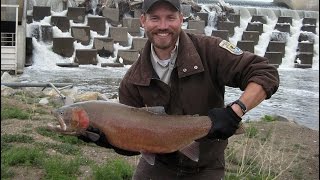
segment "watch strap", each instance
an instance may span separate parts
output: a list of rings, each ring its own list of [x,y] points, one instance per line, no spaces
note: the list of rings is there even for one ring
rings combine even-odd
[[[247,112],[247,108],[245,104],[239,99],[229,104],[228,106],[230,106],[230,107],[234,104],[238,104],[241,109],[243,113],[243,115]]]

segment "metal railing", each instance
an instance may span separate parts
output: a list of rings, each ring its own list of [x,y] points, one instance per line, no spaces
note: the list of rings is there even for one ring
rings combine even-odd
[[[14,33],[1,33],[1,46],[15,46],[16,42],[15,44],[16,41],[15,38],[16,34]]]

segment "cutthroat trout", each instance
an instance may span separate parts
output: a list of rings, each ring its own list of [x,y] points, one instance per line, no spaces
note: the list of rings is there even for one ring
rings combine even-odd
[[[53,112],[54,116],[58,119],[60,125],[56,126],[48,124],[49,129],[68,135],[85,135],[91,139],[95,139],[91,132],[85,130],[90,126],[97,128],[104,133],[109,143],[121,149],[138,152],[144,157],[148,156],[147,161],[152,164],[153,160],[150,161],[150,155],[157,153],[171,153],[176,151],[180,151],[194,161],[198,161],[199,155],[199,148],[194,141],[207,135],[211,127],[211,119],[207,116],[179,115],[169,115],[165,113],[163,108],[159,111],[160,107],[142,108],[137,108],[118,103],[103,101],[85,101],[61,107]],[[238,129],[237,134],[241,133],[242,129]]]

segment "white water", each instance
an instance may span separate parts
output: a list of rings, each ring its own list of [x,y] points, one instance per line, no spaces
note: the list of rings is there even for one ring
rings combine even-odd
[[[301,19],[293,20],[291,32],[286,45],[286,54],[279,68],[280,78],[280,87],[276,94],[269,100],[265,101],[246,115],[246,120],[256,119],[266,114],[277,114],[296,121],[313,129],[318,129],[319,121],[319,80],[318,76],[319,72],[319,25],[317,24],[314,47],[314,60],[312,69],[299,69],[293,68],[293,64],[298,40],[299,30],[302,24]],[[105,58],[98,56],[98,65],[82,65],[78,68],[67,68],[54,65],[59,62],[73,62],[74,56],[67,58],[62,57],[52,52],[52,43],[48,43],[40,42],[33,38],[33,44],[34,48],[33,53],[33,65],[25,68],[24,73],[20,76],[20,80],[24,82],[72,82],[79,91],[95,91],[103,93],[109,97],[117,93],[118,86],[125,73],[130,66],[126,66],[122,68],[100,67],[100,63],[105,62],[115,62],[118,49],[130,49],[132,37],[128,33],[129,39],[129,45],[125,47],[119,45],[118,43],[114,45],[115,52],[113,57]],[[255,47],[255,53],[259,55],[263,56],[267,46],[276,21],[274,18],[267,18],[267,23],[258,43]],[[241,13],[240,26],[235,28],[235,35],[229,38],[230,42],[235,43],[241,39],[242,34],[251,18],[249,11],[242,7]],[[226,102],[230,102],[239,97],[242,91],[232,88],[227,88],[225,98]],[[48,25],[51,17],[47,17],[38,23],[35,22],[27,26],[27,34],[31,35],[32,29],[32,25]],[[53,27],[53,37],[69,37],[72,35],[68,32],[61,32],[57,27]],[[91,40],[89,45],[85,46],[80,43],[74,42],[74,48],[79,49],[92,48],[93,43]],[[205,29],[207,35],[211,35],[211,31],[216,28],[210,24]],[[102,36],[93,31],[90,31],[91,37]],[[106,22],[106,35],[111,25]],[[55,15],[64,15],[66,11],[55,13]],[[73,25],[80,25],[72,22],[69,22]],[[183,26],[184,28],[188,25],[184,22]],[[82,25],[85,25],[87,21],[87,18]],[[211,13],[212,17],[215,14]]]
[[[298,46],[298,39],[301,32],[300,30],[302,26],[302,18],[300,18],[298,12],[291,10],[282,9],[279,11],[282,16],[293,16],[292,23],[290,27],[290,33],[287,38],[285,49],[285,55],[282,60],[282,63],[279,68],[294,68],[294,63],[297,52],[296,50]],[[271,8],[255,8],[256,14],[266,16],[267,23],[263,25],[263,32],[260,36],[257,44],[254,48],[254,53],[260,56],[264,56],[265,53],[272,34],[272,32],[280,32],[274,29],[277,22],[277,17],[274,10]],[[239,40],[241,40],[242,35],[246,28],[249,21],[251,21],[252,16],[247,8],[239,6],[234,6],[234,10],[240,14],[240,26],[235,27],[235,32],[233,36],[229,38],[230,42],[236,45]],[[319,70],[319,22],[317,22],[316,29],[316,34],[312,33],[314,38],[314,52],[312,69]],[[217,28],[213,26],[216,24],[216,12],[209,12],[208,22],[208,26],[205,27],[206,36],[210,36],[213,29]],[[306,17],[315,17],[314,13],[306,12]],[[209,8],[205,7],[208,5],[202,5],[202,9],[209,11]]]

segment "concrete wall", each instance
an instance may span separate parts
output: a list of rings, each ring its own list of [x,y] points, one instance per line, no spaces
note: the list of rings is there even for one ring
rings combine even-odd
[[[287,4],[291,9],[298,10],[306,10],[315,11],[319,11],[319,0],[274,0],[274,2],[281,2]]]
[[[15,8],[7,8],[3,7],[5,8],[1,8],[1,21],[15,21]],[[1,0],[1,5],[19,5],[18,12],[18,21],[21,21],[23,13],[23,8],[24,0]]]
[[[27,5],[27,10],[32,10],[33,8],[33,6],[47,6],[51,7],[51,10],[56,12],[60,12],[63,11],[63,4],[66,3],[67,7],[75,7],[80,3],[84,1],[85,0],[25,0],[28,2]]]
[[[17,45],[18,50],[17,59],[17,71],[18,73],[22,73],[24,68],[26,56],[26,27],[24,26],[18,26],[17,37],[18,44]]]

